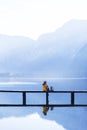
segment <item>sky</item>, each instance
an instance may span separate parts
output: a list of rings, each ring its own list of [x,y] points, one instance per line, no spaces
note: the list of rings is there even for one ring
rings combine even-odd
[[[21,36],[25,36],[31,38],[35,40],[41,35],[49,32],[53,32],[54,31],[60,27],[65,23],[70,20],[75,19],[82,19],[87,20],[87,0],[0,0],[0,34]]]
[[[12,130],[22,130],[26,129],[24,130],[30,130],[28,129],[33,130],[54,130],[52,129],[57,130],[66,130],[62,125],[58,124],[54,121],[42,119],[39,115],[38,113],[33,113],[35,114],[28,115],[24,117],[12,117],[0,119],[0,130],[7,130],[5,129]]]

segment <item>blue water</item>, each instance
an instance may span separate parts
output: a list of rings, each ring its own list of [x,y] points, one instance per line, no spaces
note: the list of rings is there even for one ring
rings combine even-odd
[[[42,107],[26,107],[28,108],[23,107],[17,108],[19,107],[7,107],[9,108],[0,107],[0,118],[12,116],[23,116],[29,114],[31,114],[35,112],[38,112],[42,118],[51,119],[49,120],[54,120],[59,123],[63,125],[67,130],[86,130],[87,128],[87,107],[69,107],[64,108],[62,107],[58,108],[54,108],[53,111],[49,110],[47,116],[44,116],[42,112]],[[54,87],[54,90],[87,90],[87,79],[47,79],[43,78],[45,79],[23,79],[17,80],[16,78],[16,82],[30,82],[30,84],[7,84],[9,85],[4,84],[0,84],[0,90],[42,90],[42,84],[44,80],[47,80],[48,85]],[[9,94],[0,94],[0,103],[22,103],[22,99],[20,93],[19,95],[13,94],[14,95],[7,93]],[[54,94],[50,94],[50,103],[69,103],[70,101],[69,99],[70,95]],[[28,94],[27,97],[27,103],[45,103],[45,99],[43,95],[44,94]],[[82,95],[84,94],[78,95],[79,94],[75,95],[76,101],[76,103],[87,103],[87,94]],[[12,80],[9,82],[13,82]]]

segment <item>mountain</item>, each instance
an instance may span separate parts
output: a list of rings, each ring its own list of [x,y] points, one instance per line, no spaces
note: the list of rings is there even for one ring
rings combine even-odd
[[[81,48],[80,48],[75,56],[73,62],[72,60],[72,65],[71,65],[73,69],[73,70],[81,75],[84,75],[82,76],[87,77],[87,43]]]
[[[26,37],[12,36],[14,37],[10,36],[0,35],[0,71],[3,72],[18,72],[24,70],[25,70],[26,66],[27,63],[28,65],[30,58],[28,57],[31,57],[31,54],[33,50],[33,46],[35,46],[35,42],[33,40]],[[26,60],[26,64],[25,62]]]
[[[78,59],[78,53],[80,53],[80,50],[84,51],[83,49],[87,42],[87,36],[86,38],[87,32],[87,21],[72,20],[65,24],[64,25],[64,26],[52,33],[48,34],[42,35],[38,40],[40,44],[37,50],[39,50],[42,56],[39,61],[41,61],[36,65],[40,64],[41,66],[40,65],[41,70],[45,71],[46,72],[50,73],[50,75],[61,76],[82,76],[79,74],[79,70],[76,74],[76,66],[72,64],[76,64],[75,61],[76,63],[75,59]],[[87,53],[86,51],[84,52],[85,56],[85,61],[86,59],[86,53]],[[86,66],[87,62],[85,62],[85,66]],[[81,66],[78,68],[81,69]]]
[[[36,41],[33,40],[25,37],[19,37],[15,36],[11,37],[9,36],[0,35],[0,71],[3,72],[13,72],[13,73],[17,72],[21,72],[28,73],[39,76],[82,76],[80,75],[84,76],[84,73],[83,71],[85,71],[87,65],[86,58],[86,53],[87,53],[84,49],[87,43],[87,21],[85,20],[71,20],[63,25],[63,26],[55,31],[55,32],[47,34],[40,36],[38,40]],[[79,65],[79,62],[82,62],[80,63],[84,62],[83,65],[85,62],[85,69],[84,66],[81,64]],[[80,74],[79,71],[80,69],[82,73]],[[83,57],[84,57],[84,61],[83,61]],[[84,53],[84,54],[82,53],[83,51]],[[78,72],[77,70],[78,67]]]

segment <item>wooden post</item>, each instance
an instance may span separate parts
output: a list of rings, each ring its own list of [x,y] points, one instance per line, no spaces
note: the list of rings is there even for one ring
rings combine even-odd
[[[71,92],[71,104],[73,107],[74,103],[74,92]]]
[[[49,95],[47,90],[46,95],[46,106],[48,106],[49,102],[49,98],[48,97]]]
[[[21,93],[23,94],[23,106],[27,105],[26,104],[26,92]]]

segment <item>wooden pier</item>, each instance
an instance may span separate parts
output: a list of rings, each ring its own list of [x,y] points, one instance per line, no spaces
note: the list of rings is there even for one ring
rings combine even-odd
[[[78,104],[80,103],[75,103],[75,97],[76,99],[75,94],[79,93],[77,94],[87,94],[87,90],[73,91],[55,91],[51,92],[51,91],[46,92],[40,91],[18,91],[4,90],[0,90],[0,95],[2,93],[3,94],[7,94],[5,93],[11,94],[9,93],[13,94],[13,93],[17,94],[21,93],[21,95],[20,95],[22,99],[22,103],[16,103],[18,104],[13,103],[12,104],[10,103],[11,104],[7,103],[3,104],[5,103],[0,103],[0,107],[41,107],[45,106],[50,107],[87,107],[87,103],[85,104],[86,103],[82,103]],[[49,94],[56,94],[54,93],[61,94],[69,94],[70,96],[69,97],[70,103],[66,104],[68,103],[61,104],[63,103],[59,104],[57,104],[51,103],[50,105],[49,101],[49,97],[50,99]],[[37,104],[35,104],[27,103],[26,98],[27,98],[27,94],[32,94],[30,93],[35,93],[39,94],[42,93],[43,95],[44,97],[45,95],[45,103],[43,103],[39,104],[37,100]],[[85,100],[87,100],[86,98]],[[3,99],[2,100],[3,102]]]

